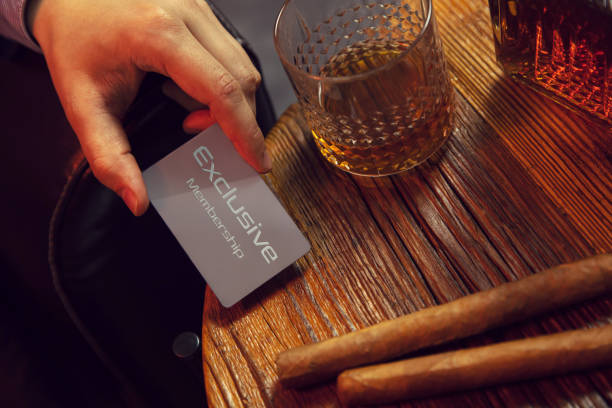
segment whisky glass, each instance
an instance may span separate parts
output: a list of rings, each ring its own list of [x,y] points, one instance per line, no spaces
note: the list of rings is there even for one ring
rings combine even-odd
[[[381,1],[361,0],[286,0],[277,19],[274,32],[275,47],[292,84],[319,151],[327,160],[340,169],[359,175],[382,176],[407,170],[426,160],[448,139],[453,125],[454,93],[447,74],[445,60],[437,29],[431,0],[385,0]]]

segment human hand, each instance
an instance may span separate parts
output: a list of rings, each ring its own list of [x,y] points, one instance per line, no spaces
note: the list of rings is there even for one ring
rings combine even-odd
[[[271,160],[265,150],[262,134],[255,119],[255,93],[260,81],[259,74],[242,48],[218,21],[204,0],[31,0],[27,16],[29,25],[44,54],[53,82],[66,115],[78,138],[84,153],[96,178],[119,195],[135,215],[144,214],[149,202],[141,172],[131,152],[129,143],[121,124],[121,118],[135,97],[146,71],[156,72],[172,79],[182,90],[209,109],[192,112],[182,124],[187,131],[202,129],[217,121],[242,156],[256,171],[265,172],[271,168]]]

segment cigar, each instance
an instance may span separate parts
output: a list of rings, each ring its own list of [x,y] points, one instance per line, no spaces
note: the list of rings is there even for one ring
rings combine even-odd
[[[361,405],[382,404],[505,383],[573,372],[612,364],[612,324],[593,329],[569,331],[562,333],[500,343],[487,346],[426,356],[347,370],[340,374],[337,381],[337,388],[340,399],[346,406]]]
[[[281,384],[288,387],[309,385],[331,379],[345,369],[389,360],[423,348],[470,336],[498,326],[505,325],[540,314],[612,292],[612,253],[587,258],[573,263],[560,265],[514,282],[503,284],[495,288],[467,296],[445,304],[428,308],[363,329],[317,343],[298,347],[281,352],[276,359],[277,372]]]

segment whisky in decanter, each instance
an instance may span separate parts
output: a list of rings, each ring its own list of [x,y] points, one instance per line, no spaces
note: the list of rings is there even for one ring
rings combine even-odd
[[[558,102],[578,111],[612,124],[612,0],[489,0],[497,57],[505,72]]]

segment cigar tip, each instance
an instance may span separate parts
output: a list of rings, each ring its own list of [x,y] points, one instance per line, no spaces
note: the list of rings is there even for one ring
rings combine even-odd
[[[307,346],[300,347],[286,350],[277,354],[275,361],[276,367],[276,371],[280,384],[285,387],[292,388],[304,387],[322,381],[322,374],[316,370],[310,370],[311,366],[308,354],[301,351]]]
[[[285,379],[287,376],[287,361],[286,352],[284,351],[279,353],[278,353],[275,359],[276,372],[278,376],[281,383],[283,383]]]
[[[278,378],[280,383],[283,387],[290,388],[304,388],[316,385],[327,381],[333,378],[333,375],[328,375],[327,373],[311,372],[307,372],[305,373],[288,373],[278,374]]]
[[[276,356],[274,361],[278,371],[279,366],[282,366],[283,362],[283,354],[286,352],[284,351],[280,351]]]
[[[359,399],[360,391],[363,385],[358,381],[351,375],[349,369],[349,372],[345,371],[340,374],[337,378],[337,393],[340,400],[343,406],[352,406],[356,404]]]

